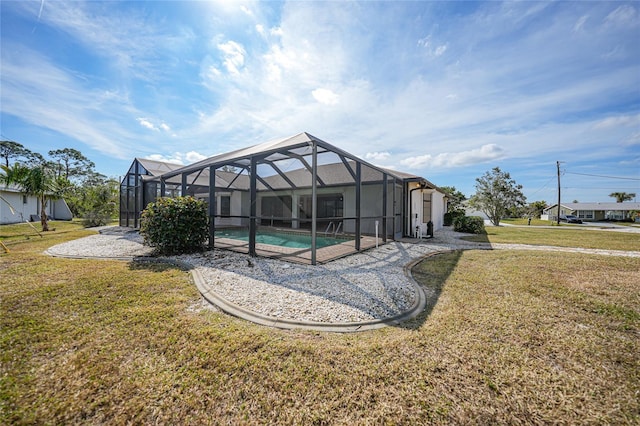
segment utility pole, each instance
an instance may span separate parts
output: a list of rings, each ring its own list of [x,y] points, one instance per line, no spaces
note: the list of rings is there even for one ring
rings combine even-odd
[[[560,208],[561,199],[561,195],[560,174],[560,161],[557,161],[557,191],[558,195],[557,204],[557,223],[559,226],[560,222],[560,212],[561,206]]]

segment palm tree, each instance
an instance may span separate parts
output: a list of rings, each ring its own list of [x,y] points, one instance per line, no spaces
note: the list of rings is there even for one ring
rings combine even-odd
[[[634,193],[618,192],[614,192],[608,195],[611,197],[616,198],[616,202],[621,203],[632,199],[637,195]]]
[[[5,174],[0,175],[0,180],[7,184],[15,184],[27,195],[32,195],[38,198],[40,205],[40,219],[43,232],[48,231],[48,220],[46,210],[48,200],[51,196],[55,196],[57,186],[52,174],[43,165],[32,167],[27,167],[20,164],[15,164],[10,167],[2,165],[0,167]]]

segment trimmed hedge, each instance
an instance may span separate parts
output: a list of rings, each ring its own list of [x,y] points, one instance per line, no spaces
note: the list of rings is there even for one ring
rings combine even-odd
[[[478,234],[482,234],[486,233],[484,223],[484,219],[478,216],[459,216],[454,218],[453,223],[454,231],[459,232]]]
[[[206,203],[191,196],[172,198],[160,198],[155,202],[148,205],[142,213],[140,232],[144,239],[144,244],[156,248],[160,254],[177,254],[194,252],[203,250],[208,237],[208,216]]]

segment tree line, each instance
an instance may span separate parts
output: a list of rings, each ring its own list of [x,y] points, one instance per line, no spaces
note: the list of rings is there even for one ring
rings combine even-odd
[[[46,209],[50,199],[64,198],[74,217],[82,218],[86,226],[97,226],[106,224],[114,218],[119,210],[118,181],[96,171],[94,163],[76,149],[68,148],[47,151],[48,157],[33,151],[14,141],[0,141],[0,183],[7,185],[14,185],[25,194],[37,197],[40,204],[40,219],[43,231],[48,231],[48,220]]]

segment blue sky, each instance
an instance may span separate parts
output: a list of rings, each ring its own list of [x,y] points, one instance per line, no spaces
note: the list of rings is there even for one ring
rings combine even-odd
[[[189,163],[213,155],[305,131],[375,164],[421,175],[440,186],[454,186],[470,197],[475,191],[475,179],[497,165],[523,186],[528,201],[557,200],[556,161],[562,161],[562,201],[615,201],[607,195],[613,191],[635,192],[640,201],[640,2],[328,2],[138,1],[133,2],[1,1],[1,136],[45,155],[48,150],[68,147],[78,149],[95,162],[98,172],[116,177],[125,173],[134,156]]]

